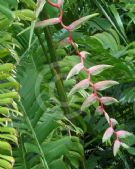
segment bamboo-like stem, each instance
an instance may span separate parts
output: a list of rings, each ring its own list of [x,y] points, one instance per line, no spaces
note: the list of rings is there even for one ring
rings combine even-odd
[[[56,87],[59,97],[61,103],[61,107],[63,110],[65,114],[69,114],[70,110],[68,105],[68,101],[66,93],[64,88],[63,81],[60,71],[60,68],[56,58],[56,52],[54,47],[53,44],[52,38],[49,27],[47,27],[42,31],[44,31],[45,39],[47,42],[48,49],[50,56],[50,58],[48,55],[43,42],[41,38],[39,33],[36,30],[36,34],[38,38],[40,44],[44,53],[45,57],[47,57],[47,61],[50,67],[52,74],[55,78],[55,83]],[[46,17],[43,15],[42,13],[42,17]]]

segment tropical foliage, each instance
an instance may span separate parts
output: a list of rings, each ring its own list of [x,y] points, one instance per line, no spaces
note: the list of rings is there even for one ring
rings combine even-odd
[[[108,1],[102,0],[76,0],[72,1],[68,0],[37,0],[0,0],[0,62],[0,136],[0,169],[40,169],[113,169],[120,168],[133,169],[135,165],[134,157],[135,153],[135,138],[134,134],[135,130],[134,124],[135,116],[135,38],[134,34],[135,22],[135,0],[130,0]]]

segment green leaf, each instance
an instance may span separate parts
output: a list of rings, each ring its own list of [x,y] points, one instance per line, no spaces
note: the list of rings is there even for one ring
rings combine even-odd
[[[9,9],[1,4],[0,5],[0,12],[6,16],[6,17],[10,19],[14,19],[15,17],[13,12]]]
[[[33,11],[28,9],[22,9],[24,10],[19,10],[15,11],[15,17],[21,19],[21,20],[32,21],[35,19],[35,16]]]
[[[127,150],[131,155],[135,155],[135,148],[133,147],[128,148]]]
[[[5,160],[0,159],[0,166],[6,169],[11,169],[12,168],[12,164]]]
[[[125,30],[122,22],[122,21],[118,12],[115,6],[116,5],[111,5],[110,8],[114,16],[121,31],[126,38]]]

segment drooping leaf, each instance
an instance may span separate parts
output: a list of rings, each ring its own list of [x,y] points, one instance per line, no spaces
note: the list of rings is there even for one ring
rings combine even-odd
[[[118,100],[114,98],[110,97],[104,97],[100,98],[101,102],[105,105],[109,105],[113,103],[118,103]]]
[[[92,18],[98,15],[98,13],[97,13],[83,17],[78,20],[74,21],[70,26],[69,24],[68,28],[71,32],[72,31],[76,29],[82,24]]]
[[[78,63],[80,64],[75,65],[71,70],[68,75],[67,78],[68,79],[77,74],[82,70],[84,66],[83,67],[83,63]]]
[[[82,112],[84,110],[88,107],[92,105],[92,104],[96,102],[96,96],[93,94],[91,94],[84,102],[82,106],[81,107]]]
[[[71,95],[78,91],[78,90],[87,88],[88,87],[90,82],[88,81],[90,80],[86,79],[81,81],[73,87],[70,92],[69,95]]]
[[[94,66],[90,68],[89,68],[91,75],[96,75],[107,69],[113,67],[110,65],[97,65],[95,66]]]
[[[110,139],[114,131],[112,127],[109,127],[105,132],[103,136],[102,141],[103,143]]]
[[[120,138],[124,138],[132,135],[133,134],[129,132],[124,130],[119,130],[121,131],[117,131],[117,136]]]
[[[119,150],[121,144],[119,140],[115,140],[113,148],[113,152],[114,156],[116,156]]]
[[[96,90],[97,90],[101,91],[111,87],[115,85],[118,85],[119,83],[115,81],[109,80],[105,80],[107,81],[102,81],[98,82],[95,84],[94,85]]]
[[[35,26],[36,28],[41,27],[45,27],[50,25],[54,25],[55,24],[60,23],[60,19],[58,18],[51,18],[53,19],[48,19],[43,21],[37,22]]]

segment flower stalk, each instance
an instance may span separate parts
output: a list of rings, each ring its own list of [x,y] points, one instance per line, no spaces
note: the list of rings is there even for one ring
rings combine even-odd
[[[59,94],[61,95],[61,90],[64,95],[62,93],[63,100],[66,100],[66,96],[64,90],[63,85],[61,81],[59,69],[59,67],[57,64],[55,50],[53,46],[52,39],[49,28],[47,24],[52,25],[57,24],[55,23],[60,23],[63,29],[67,30],[69,32],[69,36],[66,40],[74,49],[75,50],[77,55],[80,59],[80,63],[73,68],[70,72],[68,76],[68,78],[78,73],[82,70],[87,74],[87,78],[76,84],[70,92],[69,95],[73,94],[78,90],[82,88],[86,89],[89,85],[92,88],[93,92],[84,102],[83,104],[83,108],[87,107],[96,101],[98,101],[99,105],[99,106],[96,110],[99,114],[103,114],[105,118],[109,125],[109,127],[105,132],[103,136],[103,142],[109,141],[113,134],[115,137],[115,139],[113,148],[114,156],[118,153],[120,146],[123,145],[125,146],[124,143],[120,142],[120,138],[123,137],[121,138],[131,135],[131,133],[121,130],[119,131],[115,130],[115,125],[116,127],[117,121],[114,119],[109,117],[108,113],[105,109],[105,105],[109,105],[109,104],[117,102],[117,100],[113,98],[109,97],[100,97],[97,91],[101,91],[114,85],[118,85],[118,82],[110,80],[109,80],[98,82],[94,84],[91,80],[91,76],[95,74],[95,75],[101,72],[107,68],[112,67],[109,65],[99,65],[92,67],[88,69],[84,66],[84,62],[85,56],[89,53],[85,51],[80,51],[76,45],[73,39],[72,32],[76,29],[82,24],[86,21],[98,15],[98,14],[89,15],[81,18],[68,26],[66,26],[63,22],[63,13],[64,13],[61,6],[65,2],[62,0],[58,0],[57,3],[54,3],[49,0],[47,2],[53,7],[58,9],[60,14],[58,18],[55,18],[42,21],[46,24],[43,25],[46,26],[44,30],[52,62],[55,61],[57,65],[53,65],[54,67],[54,74],[60,76],[57,78],[59,78],[58,84],[56,84],[57,87],[60,92]]]

